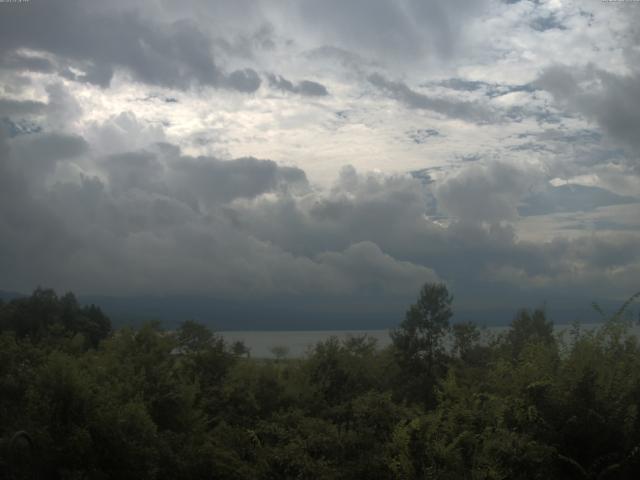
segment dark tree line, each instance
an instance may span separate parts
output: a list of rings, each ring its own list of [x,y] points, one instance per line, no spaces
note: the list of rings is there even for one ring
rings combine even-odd
[[[369,336],[321,341],[304,359],[251,359],[242,344],[231,345],[202,325],[189,321],[173,332],[163,331],[158,324],[148,323],[141,328],[112,331],[108,318],[96,306],[81,307],[71,293],[60,297],[51,290],[37,289],[31,297],[0,303],[0,478],[122,479],[546,479],[640,479],[640,345],[630,329],[631,321],[620,311],[596,330],[582,330],[578,325],[559,336],[542,310],[520,310],[505,334],[491,336],[471,323],[450,325],[453,299],[443,284],[427,284],[407,312],[406,318],[392,333],[392,346],[380,350]]]

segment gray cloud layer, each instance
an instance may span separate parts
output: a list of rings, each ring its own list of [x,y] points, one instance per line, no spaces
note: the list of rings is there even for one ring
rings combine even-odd
[[[0,16],[0,54],[7,58],[1,64],[11,67],[32,69],[43,66],[42,61],[28,60],[15,54],[14,49],[25,48],[57,54],[63,64],[66,60],[72,66],[85,72],[79,75],[66,68],[61,72],[68,78],[105,87],[110,84],[115,68],[123,68],[139,81],[168,87],[185,88],[195,83],[234,89],[244,92],[253,92],[260,86],[260,80],[256,72],[250,69],[237,70],[227,74],[214,63],[211,41],[193,21],[185,20],[162,24],[152,20],[139,11],[131,9],[101,9],[89,3],[78,0],[62,0],[54,2],[33,0],[27,8],[17,8]]]
[[[386,92],[392,97],[412,108],[425,109],[453,118],[479,123],[485,123],[495,121],[497,117],[491,110],[476,103],[456,100],[452,100],[440,97],[433,97],[419,93],[411,89],[405,83],[391,81],[377,73],[369,76],[369,81],[375,86]]]
[[[268,76],[269,84],[274,88],[293,93],[297,93],[306,96],[325,96],[329,94],[326,87],[319,83],[307,80],[303,80],[295,84],[281,76],[270,74]]]
[[[488,3],[484,0],[455,0],[444,2],[433,0],[403,0],[392,2],[384,0],[354,0],[350,1],[332,0],[321,2],[310,0],[294,2],[307,28],[321,38],[338,42],[344,47],[368,55],[372,54],[390,63],[420,60],[433,54],[443,57],[451,56],[457,48],[461,38],[461,28],[469,17],[478,14]]]
[[[22,291],[36,282],[92,293],[133,294],[159,293],[225,295],[235,299],[248,295],[316,295],[340,298],[351,295],[410,296],[422,282],[444,279],[458,292],[461,308],[502,306],[506,291],[514,304],[532,295],[536,298],[552,298],[561,286],[563,294],[580,298],[587,294],[612,294],[632,287],[640,269],[640,237],[635,233],[605,234],[572,240],[558,238],[543,244],[519,241],[509,223],[518,217],[517,207],[536,182],[522,170],[498,164],[484,168],[474,165],[431,185],[407,175],[362,174],[347,166],[330,191],[310,187],[303,170],[249,157],[225,161],[214,158],[185,156],[171,144],[155,144],[144,150],[109,155],[92,164],[98,168],[71,180],[55,179],[71,167],[81,169],[92,148],[79,136],[38,133],[3,139],[0,145],[0,239],[0,284]],[[443,211],[455,219],[446,227],[431,219]]]
[[[277,166],[274,162],[249,158],[230,161],[182,156],[177,148],[169,145],[158,145],[150,150],[113,155],[102,159],[99,165],[105,180],[97,176],[83,176],[76,182],[47,182],[61,163],[70,163],[87,152],[85,143],[76,137],[34,134],[3,142],[0,166],[2,170],[2,276],[0,282],[24,289],[35,280],[81,290],[105,293],[185,293],[242,295],[246,294],[301,293],[345,294],[367,291],[390,292],[416,288],[421,282],[438,278],[429,268],[393,259],[371,241],[353,241],[340,250],[322,249],[307,256],[296,255],[237,229],[234,202],[251,200],[267,194],[288,198],[309,190],[304,172],[294,168]]]
[[[612,138],[633,150],[636,161],[640,160],[640,136],[639,132],[640,118],[640,73],[625,75],[617,75],[592,67],[577,70],[568,66],[556,65],[545,70],[536,83],[539,87],[549,91],[558,102],[596,122]]]

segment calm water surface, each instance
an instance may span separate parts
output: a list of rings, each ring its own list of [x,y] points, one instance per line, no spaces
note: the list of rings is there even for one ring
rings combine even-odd
[[[388,330],[354,330],[350,331],[234,331],[218,332],[229,342],[241,340],[250,348],[251,356],[255,358],[273,358],[275,354],[270,350],[275,347],[286,347],[288,358],[298,358],[303,356],[316,344],[333,336],[337,337],[342,340],[352,336],[361,336],[366,335],[377,340],[377,347],[383,348],[391,343]],[[486,337],[504,332],[509,327],[489,327],[482,329]],[[555,325],[556,332],[567,331],[571,329],[571,325]],[[600,324],[582,324],[581,328],[585,330],[596,328]],[[635,326],[632,330],[637,336],[640,332],[640,327]]]

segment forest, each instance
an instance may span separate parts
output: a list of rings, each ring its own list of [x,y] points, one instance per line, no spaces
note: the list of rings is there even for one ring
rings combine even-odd
[[[403,321],[391,331],[392,345],[380,349],[370,337],[331,338],[314,346],[304,358],[253,359],[243,343],[228,344],[221,335],[194,321],[185,321],[174,331],[165,331],[157,321],[140,327],[113,329],[110,320],[97,306],[82,306],[71,292],[61,296],[40,287],[31,296],[0,302],[0,478],[91,479],[640,479],[640,345],[632,330],[635,321],[627,309],[637,294],[593,330],[576,324],[559,334],[542,309],[516,311],[511,325],[503,334],[490,334],[471,323],[453,322],[453,297],[443,284],[425,284]]]

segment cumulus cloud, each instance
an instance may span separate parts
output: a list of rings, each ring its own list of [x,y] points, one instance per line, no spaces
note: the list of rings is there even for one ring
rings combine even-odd
[[[172,176],[171,185],[175,186],[177,194],[182,198],[193,198],[205,205],[228,202],[237,198],[253,198],[262,194],[282,189],[288,190],[306,189],[308,185],[305,173],[301,170],[293,167],[280,167],[275,162],[268,160],[260,160],[253,158],[242,158],[229,161],[223,161],[212,158],[201,157],[197,158],[187,157],[181,157],[179,163],[171,162]]]
[[[355,287],[364,288],[368,293],[381,295],[406,294],[406,288],[419,286],[426,282],[434,282],[440,280],[435,272],[429,268],[404,261],[399,261],[381,251],[380,247],[371,241],[366,241],[350,245],[344,252],[325,252],[317,255],[316,259],[321,263],[344,273],[351,281],[353,285],[349,290],[353,291]]]
[[[540,174],[531,168],[518,168],[509,164],[495,162],[487,166],[481,165],[473,165],[459,172],[447,176],[436,188],[436,197],[441,208],[452,216],[463,221],[470,222],[476,221],[494,223],[502,221],[514,221],[518,215],[517,207],[522,197],[533,190],[540,184],[541,178]]]
[[[83,138],[76,135],[70,135],[54,133],[33,133],[35,134],[20,135],[11,141],[11,154],[5,161],[8,168],[21,178],[25,185],[34,192],[39,191],[47,178],[55,172],[58,163],[77,158],[88,151],[88,145]]]
[[[540,243],[518,239],[513,227],[508,221],[518,218],[518,199],[527,196],[531,180],[526,177],[527,168],[518,169],[496,164],[485,168],[473,166],[452,178],[426,185],[419,179],[406,176],[389,176],[359,173],[352,168],[345,168],[330,192],[321,192],[297,201],[290,198],[262,198],[248,205],[234,205],[234,219],[238,227],[252,235],[300,255],[311,255],[324,249],[342,250],[353,242],[373,241],[384,252],[399,260],[426,266],[453,285],[462,304],[480,304],[493,298],[494,306],[504,300],[500,292],[509,291],[514,303],[531,294],[552,298],[557,294],[552,289],[560,287],[565,294],[577,297],[597,286],[596,282],[607,278],[619,288],[632,289],[631,273],[637,268],[639,249],[632,244],[637,235],[604,235],[574,241],[560,238]],[[618,270],[611,265],[605,270],[595,255],[598,245],[611,252],[621,253],[629,248],[624,258],[628,264]],[[446,226],[437,221],[441,218],[427,190],[434,188],[439,207],[451,209],[460,216]],[[506,280],[505,272],[518,272],[520,279],[516,284]],[[460,195],[466,189],[472,189],[467,195]]]
[[[95,149],[108,155],[131,151],[141,150],[152,144],[166,142],[167,140],[165,132],[161,125],[144,120],[131,111],[125,111],[110,116],[102,121],[95,121],[88,123],[85,127],[85,136]]]
[[[1,230],[3,240],[2,283],[20,289],[35,281],[83,291],[106,293],[191,293],[239,296],[250,292],[257,294],[308,294],[315,291],[327,295],[360,294],[414,290],[424,281],[439,278],[430,268],[393,259],[372,242],[351,242],[342,249],[327,249],[308,255],[298,255],[240,230],[228,212],[238,200],[249,201],[271,193],[284,199],[309,189],[304,171],[291,167],[282,167],[271,161],[248,158],[226,161],[213,158],[184,156],[177,147],[162,143],[147,150],[110,155],[97,163],[105,177],[81,175],[74,181],[56,180],[55,164],[61,162],[73,163],[78,156],[86,154],[89,148],[84,139],[52,134],[35,134],[16,139],[3,139],[2,148],[3,193]],[[20,185],[25,182],[33,187],[27,190]]]
[[[413,176],[363,173],[346,166],[332,187],[325,190],[310,186],[302,170],[252,158],[221,160],[211,157],[190,157],[171,144],[157,144],[140,151],[108,155],[99,160],[94,174],[79,173],[75,179],[60,178],[58,165],[78,163],[93,150],[82,138],[45,133],[2,139],[0,165],[2,184],[0,282],[7,287],[23,291],[37,282],[87,293],[220,295],[229,297],[287,295],[307,297],[312,294],[333,298],[374,295],[379,298],[409,298],[424,281],[446,280],[457,292],[462,310],[492,297],[496,302],[508,290],[514,303],[524,298],[524,294],[551,295],[559,285],[575,295],[598,288],[606,280],[609,290],[630,288],[640,260],[637,233],[606,234],[573,240],[559,239],[544,244],[518,240],[512,226],[504,222],[517,216],[518,199],[529,186],[522,171],[498,164],[482,167],[473,165],[456,175],[428,184]],[[443,212],[455,218],[446,226],[438,222]]]

